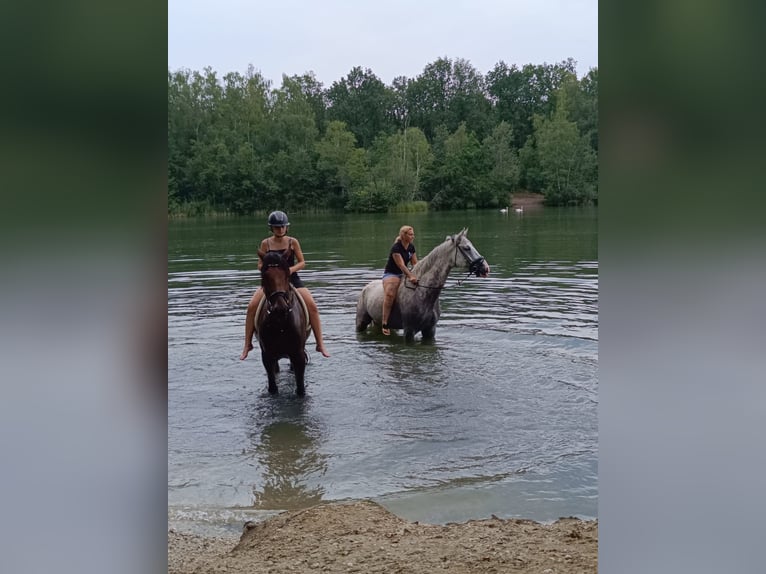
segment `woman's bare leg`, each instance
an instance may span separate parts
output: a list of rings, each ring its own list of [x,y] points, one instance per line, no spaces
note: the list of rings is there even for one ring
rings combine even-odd
[[[321,323],[317,306],[312,296],[306,287],[298,288],[307,306],[309,315],[309,319],[316,342],[316,350],[320,352],[324,357],[331,357],[324,345],[321,327]]]
[[[240,360],[244,360],[248,355],[249,351],[253,350],[253,345],[252,341],[255,329],[254,320],[256,311],[260,302],[263,298],[263,291],[260,287],[254,294],[247,308],[245,327],[245,341],[243,351],[240,357]]]
[[[394,303],[400,282],[400,279],[395,277],[390,277],[384,280],[383,279],[384,296],[382,314],[382,331],[384,335],[390,335],[390,330],[387,326],[390,313]]]

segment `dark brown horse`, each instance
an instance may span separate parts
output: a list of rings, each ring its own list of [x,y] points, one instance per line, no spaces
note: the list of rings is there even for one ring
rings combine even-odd
[[[275,252],[264,253],[259,250],[258,255],[263,261],[261,275],[264,298],[255,315],[255,328],[261,351],[262,361],[268,375],[268,391],[273,394],[277,394],[276,375],[279,370],[278,360],[285,357],[290,360],[296,381],[296,393],[300,396],[305,395],[304,377],[307,358],[305,345],[308,334],[308,317],[303,303],[297,291],[290,285],[289,278],[290,274],[288,260],[291,252],[287,251],[282,255]]]

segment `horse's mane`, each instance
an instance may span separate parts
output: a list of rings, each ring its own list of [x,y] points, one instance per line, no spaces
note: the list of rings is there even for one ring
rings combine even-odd
[[[449,237],[444,241],[433,248],[430,252],[420,259],[419,259],[417,264],[413,268],[413,272],[417,271],[419,276],[426,274],[436,263],[440,259],[442,252],[447,250],[454,245],[454,241],[450,241],[450,237],[456,240],[456,235],[454,235]]]

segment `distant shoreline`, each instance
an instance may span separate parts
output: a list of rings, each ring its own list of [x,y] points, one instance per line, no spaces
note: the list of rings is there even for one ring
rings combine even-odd
[[[180,211],[168,214],[168,220],[177,220],[192,219],[200,217],[215,218],[238,218],[244,215],[223,211],[216,211],[211,208],[202,209],[198,211],[192,204],[184,204]],[[542,207],[544,203],[544,195],[539,193],[523,192],[512,193],[511,208],[520,207]],[[429,211],[426,202],[411,202],[411,204],[392,209],[390,213],[425,213]],[[320,209],[307,209],[290,211],[294,214],[330,214],[344,211],[325,208]],[[268,215],[268,210],[261,210],[245,215],[244,217],[253,217],[264,216]]]
[[[531,193],[525,192],[527,193],[515,193],[512,195],[511,208],[520,207],[524,208],[536,206],[543,206],[544,198],[544,194]]]

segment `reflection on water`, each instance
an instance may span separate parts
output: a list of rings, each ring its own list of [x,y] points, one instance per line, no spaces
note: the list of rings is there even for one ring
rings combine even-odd
[[[422,254],[465,225],[470,227],[469,237],[493,268],[488,279],[450,277],[441,297],[442,312],[434,342],[406,344],[401,332],[387,338],[374,329],[358,335],[354,330],[356,297],[368,281],[379,276],[391,240],[402,223],[397,216],[385,216],[368,223],[363,215],[347,221],[336,217],[296,218],[291,230],[300,239],[309,264],[302,276],[320,307],[325,338],[333,357],[324,359],[309,346],[305,399],[296,398],[293,374],[285,366],[278,375],[279,396],[269,396],[258,349],[245,361],[237,360],[242,347],[244,310],[258,281],[253,250],[259,237],[243,242],[256,223],[239,220],[170,226],[168,290],[168,489],[169,519],[220,522],[233,527],[246,515],[310,506],[324,499],[375,498],[412,520],[458,521],[495,515],[546,520],[564,515],[597,516],[598,286],[594,215],[582,211],[544,211],[515,219],[487,213],[416,214],[406,222],[415,225]]]
[[[383,336],[378,330],[370,328],[366,332],[357,334],[360,358],[365,358],[371,365],[377,365],[376,380],[382,384],[389,382],[397,385],[410,395],[418,395],[446,385],[449,380],[449,373],[446,369],[442,350],[432,341],[423,341],[419,339],[409,345],[405,342],[402,330],[392,330],[391,336]],[[406,384],[412,382],[417,384]]]
[[[261,480],[253,486],[253,505],[256,509],[272,510],[300,508],[316,504],[322,500],[324,489],[318,481],[326,470],[326,457],[318,452],[318,445],[321,438],[318,429],[303,419],[306,401],[300,400],[294,404],[298,406],[297,413],[289,420],[275,420],[266,425],[260,432],[251,434],[252,452],[262,470]],[[253,424],[257,425],[258,421],[252,420]]]

